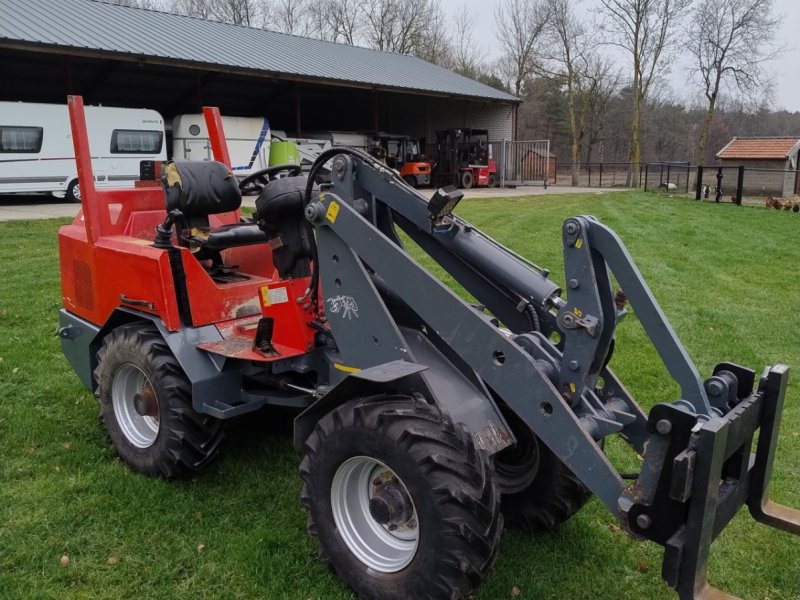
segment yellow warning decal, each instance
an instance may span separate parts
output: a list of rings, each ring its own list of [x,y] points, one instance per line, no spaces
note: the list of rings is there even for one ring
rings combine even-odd
[[[573,310],[573,314],[580,318],[581,316],[582,318],[583,314],[581,310],[578,307],[574,307]]]
[[[341,371],[349,373],[353,373],[361,371],[361,369],[360,368],[348,366],[337,363],[333,363],[334,368]]]
[[[575,393],[576,391],[576,387],[574,383],[570,383],[569,386],[570,389],[572,393]]]
[[[581,238],[578,238],[575,243],[575,247],[578,249],[580,249],[581,248],[583,243]]]
[[[339,204],[335,201],[331,201],[326,213],[326,218],[332,223],[334,223],[338,215],[339,209],[340,209]]]
[[[264,286],[260,288],[260,292],[262,301],[263,306],[270,306],[269,291],[269,290],[268,286]]]

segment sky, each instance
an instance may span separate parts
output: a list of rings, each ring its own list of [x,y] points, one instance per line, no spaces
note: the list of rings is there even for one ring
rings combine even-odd
[[[774,0],[775,12],[781,16],[782,27],[775,35],[778,45],[787,49],[778,59],[766,64],[765,68],[774,74],[776,89],[773,90],[774,108],[784,108],[792,112],[800,111],[800,0]],[[500,53],[494,35],[494,8],[501,0],[441,0],[444,10],[449,14],[454,14],[462,5],[466,5],[471,14],[475,17],[476,26],[474,30],[475,40],[487,58],[497,58]],[[671,75],[673,89],[679,94],[688,75],[685,67],[676,66]],[[590,17],[591,7],[597,4],[596,0],[574,0],[578,11]],[[687,97],[682,100],[690,102],[698,98]]]

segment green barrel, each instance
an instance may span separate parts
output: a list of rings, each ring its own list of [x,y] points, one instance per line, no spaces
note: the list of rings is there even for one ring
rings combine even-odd
[[[301,164],[301,159],[296,144],[288,141],[272,141],[270,145],[269,166],[273,166],[287,164]]]

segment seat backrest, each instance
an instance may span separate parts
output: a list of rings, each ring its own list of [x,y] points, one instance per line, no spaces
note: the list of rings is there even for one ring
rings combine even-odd
[[[185,217],[203,217],[213,214],[218,214],[236,210],[240,207],[242,199],[237,180],[231,171],[222,163],[214,161],[181,161],[170,161],[165,168],[165,186],[168,211],[179,209]]]

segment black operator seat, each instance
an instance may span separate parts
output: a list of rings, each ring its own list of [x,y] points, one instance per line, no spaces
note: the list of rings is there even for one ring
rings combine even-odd
[[[268,242],[268,235],[254,223],[244,222],[214,227],[209,226],[208,216],[238,210],[242,199],[237,180],[228,167],[217,161],[171,161],[165,167],[164,180],[166,195],[167,211],[180,210],[183,216],[181,224],[183,228],[180,237],[181,244],[188,247],[197,258],[218,260],[219,252],[228,248]]]
[[[273,180],[265,186],[256,200],[256,211],[253,218],[269,238],[272,249],[273,262],[282,279],[308,276],[311,272],[312,247],[311,242],[311,227],[304,214],[305,202],[305,191],[308,180],[305,174]],[[319,188],[315,185],[312,189],[312,196],[318,196]]]

